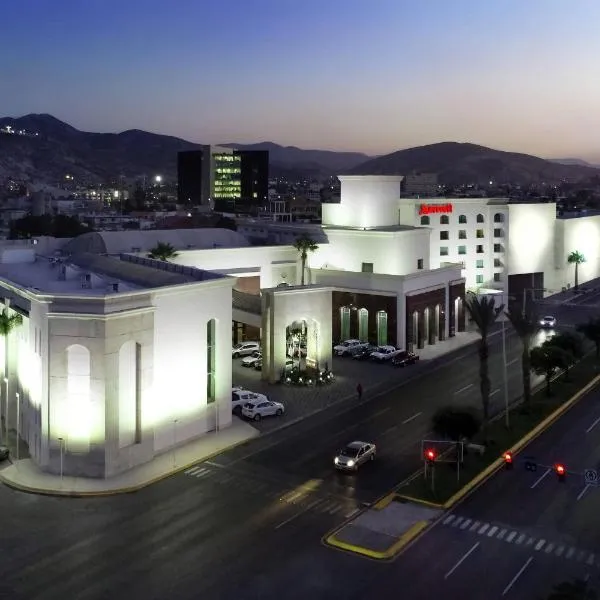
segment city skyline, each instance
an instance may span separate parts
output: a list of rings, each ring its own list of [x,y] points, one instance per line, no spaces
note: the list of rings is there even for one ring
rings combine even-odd
[[[283,145],[377,154],[444,141],[471,142],[502,150],[552,157],[572,157],[599,161],[600,149],[593,132],[599,125],[600,83],[592,78],[594,57],[600,48],[593,29],[600,16],[600,5],[584,2],[567,5],[557,0],[522,3],[508,0],[498,7],[466,0],[449,3],[436,0],[420,3],[380,0],[375,12],[370,2],[333,0],[325,4],[309,0],[299,5],[265,0],[229,2],[226,16],[217,3],[180,2],[177,11],[157,0],[145,2],[144,10],[112,0],[86,2],[85,7],[72,0],[50,3],[30,0],[7,8],[0,55],[0,116],[18,117],[31,112],[52,114],[82,130],[116,132],[129,129],[142,129],[204,143],[251,143],[269,140]]]

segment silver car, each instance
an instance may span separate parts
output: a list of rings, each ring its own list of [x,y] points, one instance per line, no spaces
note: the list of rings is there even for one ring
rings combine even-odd
[[[334,464],[337,469],[348,471],[355,471],[365,462],[374,460],[376,456],[376,448],[375,444],[359,441],[353,441],[340,451],[334,459]]]

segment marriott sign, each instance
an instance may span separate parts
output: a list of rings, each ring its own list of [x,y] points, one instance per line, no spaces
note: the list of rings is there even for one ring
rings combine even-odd
[[[453,206],[450,202],[445,204],[419,204],[419,215],[442,214],[449,213],[453,213]]]

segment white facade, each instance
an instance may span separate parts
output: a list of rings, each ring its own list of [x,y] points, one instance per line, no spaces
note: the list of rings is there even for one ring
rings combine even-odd
[[[10,314],[21,313],[23,322],[8,336],[0,365],[2,369],[2,415],[11,430],[19,430],[21,438],[27,442],[32,459],[45,471],[82,476],[107,477],[149,461],[158,453],[231,423],[231,292],[235,280],[198,272],[175,273],[166,262],[156,268],[132,263],[108,257],[76,257],[62,264],[31,254],[16,261],[0,263],[0,297]]]

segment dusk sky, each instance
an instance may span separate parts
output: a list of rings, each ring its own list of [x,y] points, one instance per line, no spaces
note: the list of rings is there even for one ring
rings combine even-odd
[[[3,0],[0,42],[0,116],[19,116],[32,112],[49,113],[83,130],[109,132],[135,128],[173,135],[201,143],[273,141],[298,147],[385,153],[401,148],[449,140],[470,142],[548,157],[577,157],[600,160],[599,0],[225,0]]]

